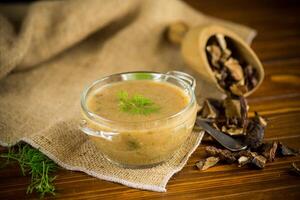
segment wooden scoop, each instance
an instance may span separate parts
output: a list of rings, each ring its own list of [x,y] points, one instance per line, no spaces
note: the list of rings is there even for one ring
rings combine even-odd
[[[213,25],[205,25],[189,28],[185,23],[181,22],[176,23],[172,24],[168,27],[168,39],[173,43],[181,45],[181,52],[184,59],[186,63],[199,73],[203,78],[207,79],[207,81],[213,83],[220,92],[225,93],[224,89],[219,85],[213,71],[210,66],[206,53],[206,48],[208,40],[213,36],[220,34],[230,38],[240,55],[251,65],[257,70],[258,76],[257,84],[250,90],[245,93],[244,96],[248,96],[254,92],[258,88],[262,82],[264,77],[264,70],[262,65],[260,61],[254,52],[246,42],[233,32],[221,26]]]

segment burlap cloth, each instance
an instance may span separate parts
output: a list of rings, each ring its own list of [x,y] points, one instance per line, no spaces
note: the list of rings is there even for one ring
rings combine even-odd
[[[181,70],[196,76],[198,82],[197,94],[203,97],[209,95],[217,95],[197,74],[186,67],[180,55],[179,49],[170,44],[164,39],[163,34],[168,24],[180,20],[184,21],[193,26],[206,23],[217,23],[229,28],[237,33],[249,43],[254,36],[255,31],[243,26],[205,16],[179,1],[173,0],[145,0],[141,1],[129,0],[74,0],[70,1],[59,1],[37,2],[27,5],[0,5],[0,140],[0,144],[4,146],[12,145],[22,140],[39,149],[61,166],[70,170],[82,171],[100,179],[116,182],[132,187],[156,191],[166,191],[165,187],[171,176],[183,168],[188,158],[200,143],[203,133],[194,132],[172,159],[162,165],[148,169],[133,170],[120,168],[107,162],[83,133],[78,130],[78,121],[80,117],[79,97],[84,86],[101,77],[113,73],[136,70],[150,70],[164,72],[171,70]]]

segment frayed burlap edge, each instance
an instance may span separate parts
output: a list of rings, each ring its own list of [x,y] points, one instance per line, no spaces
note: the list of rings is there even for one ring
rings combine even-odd
[[[189,158],[192,154],[197,148],[199,146],[204,135],[204,131],[200,131],[198,136],[194,144],[189,151],[183,158],[180,163],[177,167],[172,169],[163,179],[161,185],[163,186],[151,185],[143,184],[131,182],[126,180],[115,177],[110,176],[106,176],[102,174],[89,170],[88,169],[84,167],[74,166],[69,165],[61,161],[54,155],[34,142],[34,141],[29,138],[23,138],[19,140],[29,144],[40,151],[60,166],[68,170],[76,171],[80,171],[97,178],[108,181],[122,184],[129,187],[145,190],[148,190],[158,192],[166,192],[166,186],[171,177],[176,173],[183,169]],[[0,145],[6,147],[11,146],[11,144],[9,144],[5,143],[0,140]]]

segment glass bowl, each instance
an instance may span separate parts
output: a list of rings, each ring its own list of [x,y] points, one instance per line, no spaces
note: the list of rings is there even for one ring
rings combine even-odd
[[[81,99],[81,106],[83,119],[81,120],[80,129],[87,134],[103,155],[111,162],[120,166],[128,168],[140,168],[151,167],[161,163],[171,158],[174,154],[189,137],[193,128],[195,122],[197,111],[197,105],[194,92],[195,86],[195,79],[191,76],[185,73],[177,71],[166,72],[168,73],[144,72],[129,72],[111,75],[95,81],[82,92]],[[185,94],[189,96],[189,102],[181,111],[173,115],[161,119],[138,122],[131,122],[113,121],[105,118],[90,111],[87,106],[87,99],[95,90],[113,83],[130,80],[149,80],[157,82],[167,82],[180,88]]]

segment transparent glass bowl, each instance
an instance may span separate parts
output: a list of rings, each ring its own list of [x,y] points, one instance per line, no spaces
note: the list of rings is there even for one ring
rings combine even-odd
[[[129,72],[108,76],[98,80],[93,83],[82,92],[81,100],[81,104],[83,119],[80,125],[80,129],[89,136],[102,154],[111,162],[126,168],[140,168],[151,167],[161,163],[171,158],[174,154],[189,137],[193,128],[195,122],[197,110],[197,105],[194,92],[195,86],[195,81],[193,77],[185,73],[176,71],[172,71],[165,74],[153,72]],[[152,80],[156,82],[167,82],[181,88],[183,92],[187,94],[190,98],[188,105],[178,113],[161,119],[141,122],[131,122],[113,121],[102,117],[88,110],[86,102],[89,95],[100,88],[109,84],[129,80]]]

